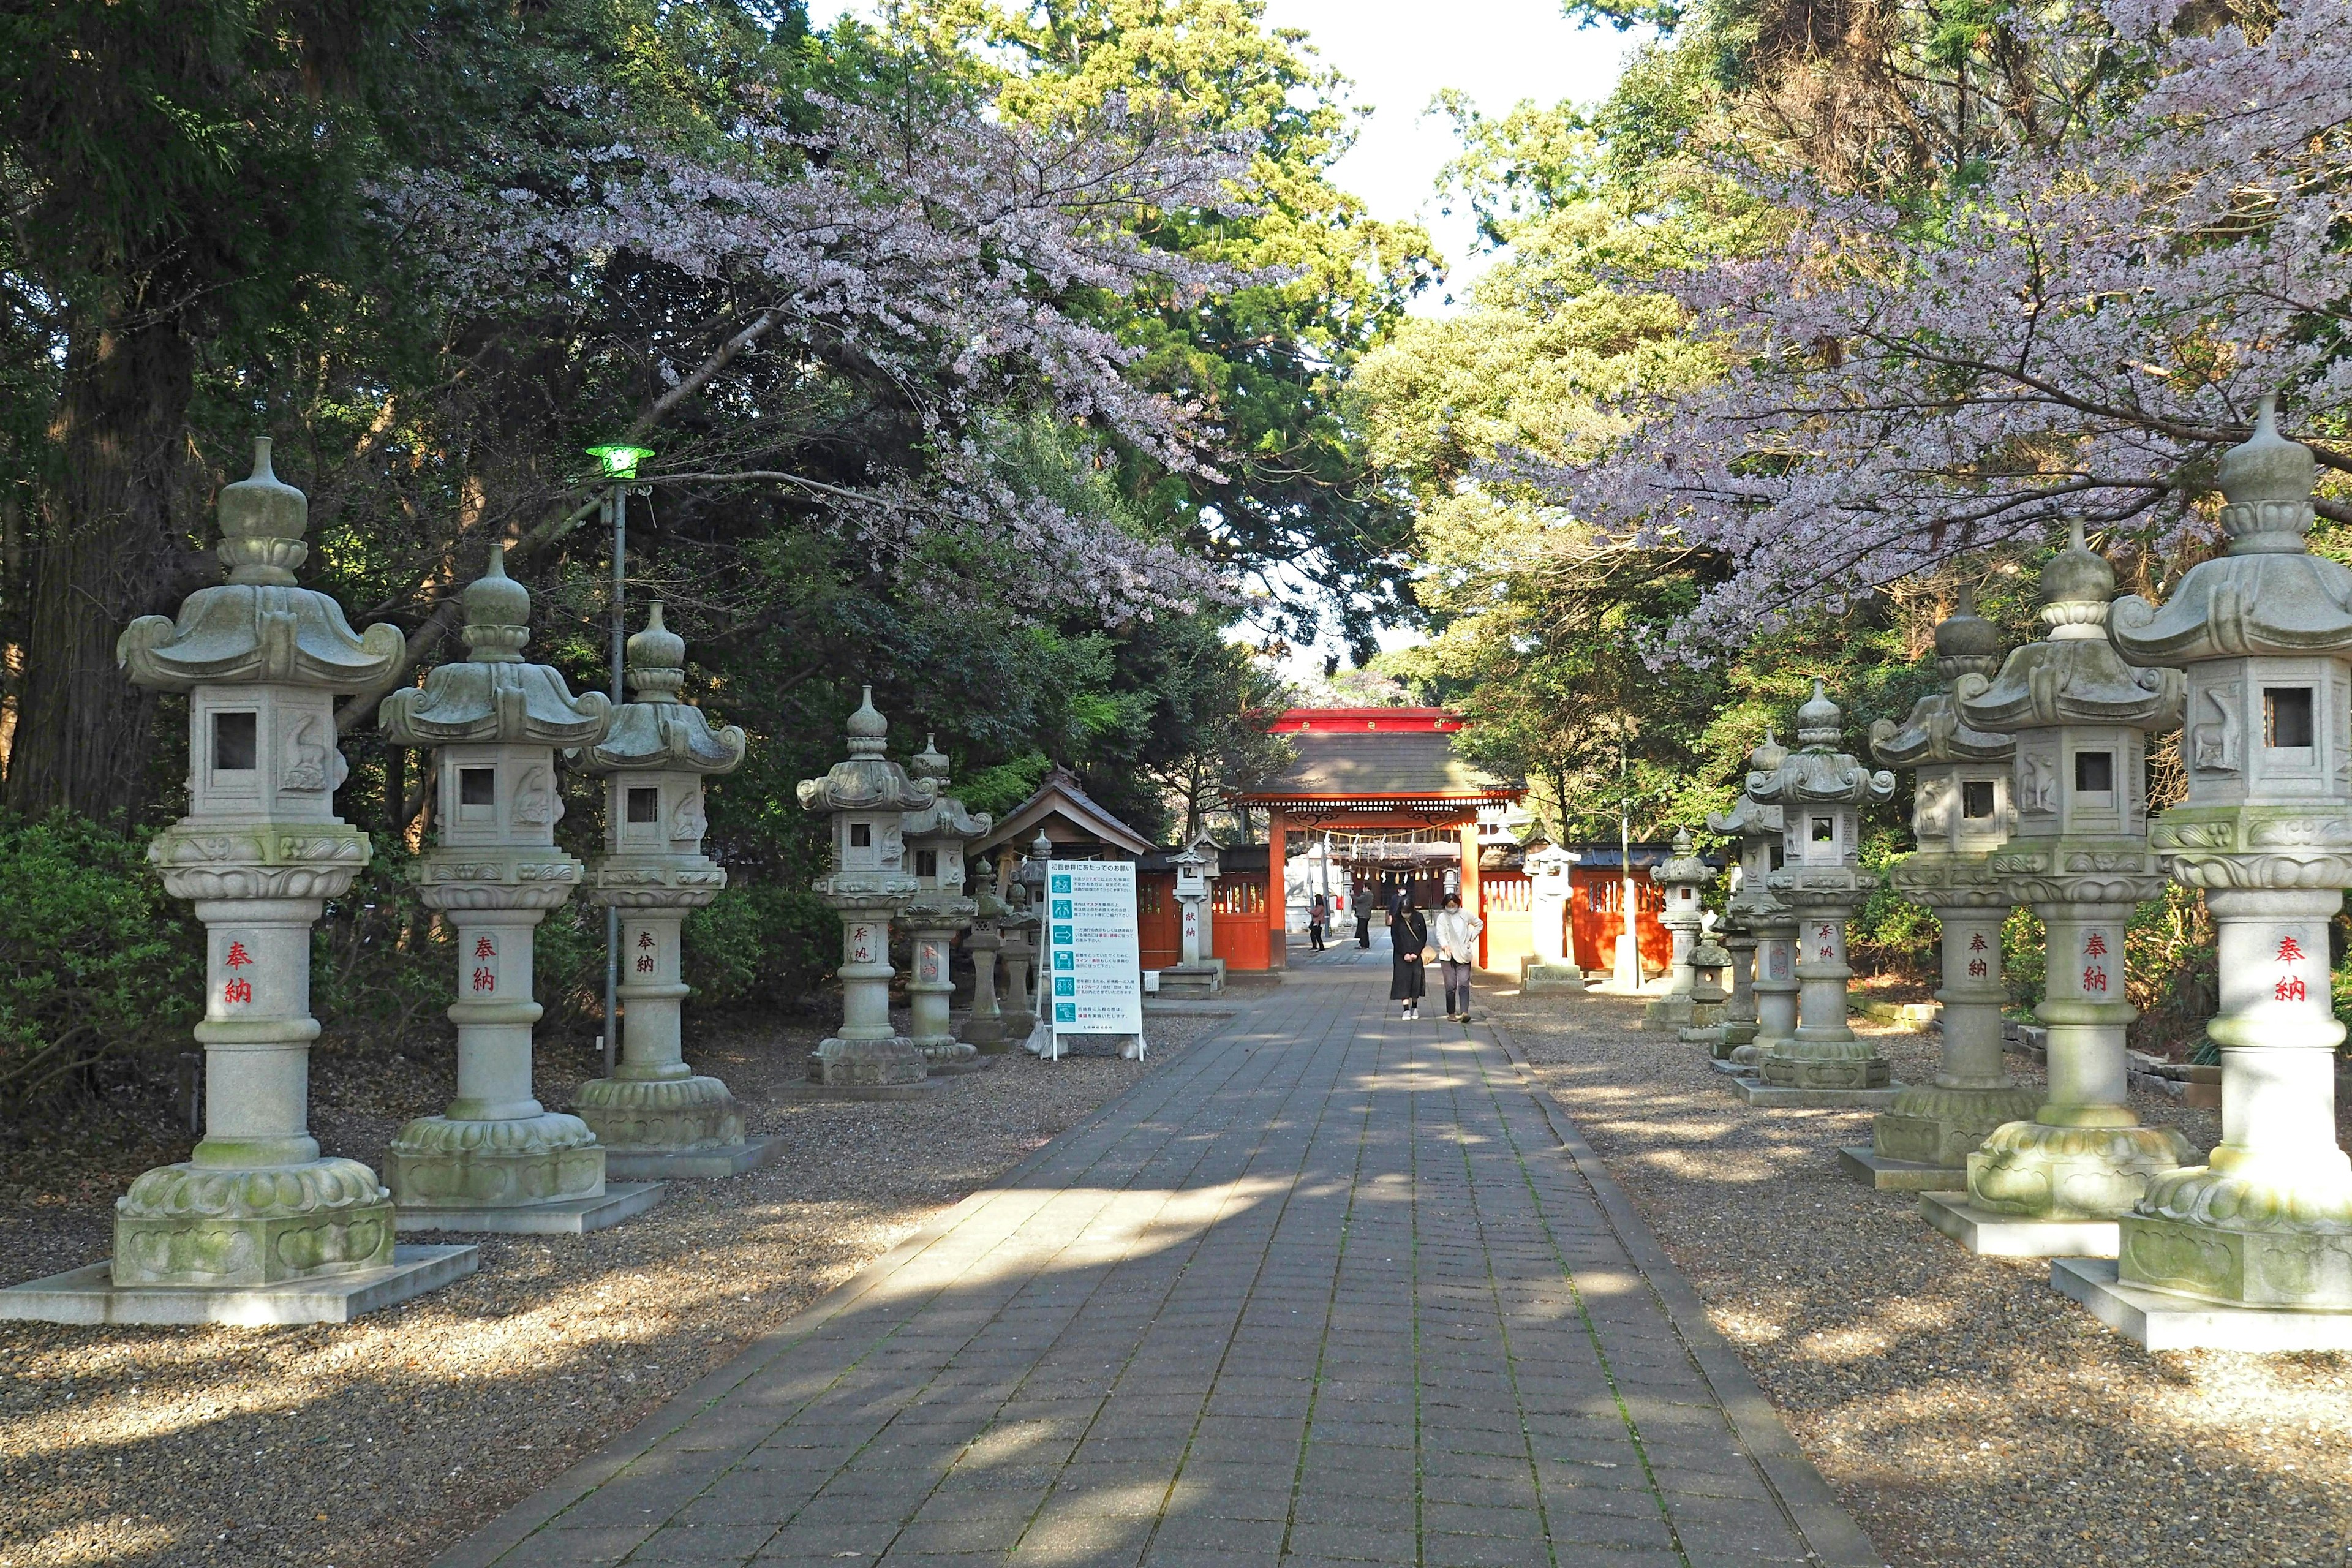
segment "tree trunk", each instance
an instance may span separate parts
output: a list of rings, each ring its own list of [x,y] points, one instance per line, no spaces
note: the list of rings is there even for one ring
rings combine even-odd
[[[183,547],[177,513],[194,366],[194,352],[174,321],[129,313],[75,335],[53,434],[64,468],[37,538],[30,540],[24,673],[4,795],[9,808],[32,815],[64,806],[100,820],[132,821],[144,807],[156,694],[131,686],[117,667],[114,646],[123,627],[140,614],[173,614],[197,564]]]

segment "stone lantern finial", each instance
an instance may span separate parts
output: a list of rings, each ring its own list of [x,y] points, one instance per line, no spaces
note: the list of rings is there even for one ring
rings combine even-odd
[[[911,777],[932,780],[944,788],[949,781],[950,761],[935,748],[935,734],[927,731],[924,749],[910,758],[908,770]]]
[[[2049,638],[2053,641],[2103,639],[2117,581],[2111,563],[2087,545],[2084,520],[2078,512],[2070,521],[2069,545],[2045,565],[2041,575],[2042,621],[2051,628]]]
[[[2302,539],[2315,520],[2311,493],[2316,472],[2315,458],[2308,447],[2284,439],[2277,430],[2275,395],[2262,397],[2256,429],[2248,440],[2226,453],[2219,468],[2218,481],[2227,502],[2221,518],[2233,554],[2300,552],[2305,548]]]
[[[1788,755],[1787,748],[1778,743],[1774,727],[1768,725],[1765,737],[1750,752],[1748,761],[1751,770],[1765,773],[1771,773],[1778,770]]]
[[[878,757],[885,753],[888,722],[872,703],[871,688],[869,684],[862,688],[862,700],[859,707],[849,718],[845,727],[852,757]]]
[[[1832,747],[1841,739],[1843,716],[1841,708],[1827,696],[1823,682],[1816,677],[1811,699],[1798,709],[1798,739],[1801,748]]]
[[[484,574],[462,592],[465,621],[461,635],[472,661],[484,664],[520,662],[529,634],[530,597],[526,586],[506,575],[503,545],[491,545]]]
[[[666,626],[663,602],[655,600],[649,604],[647,626],[628,637],[625,647],[625,678],[630,691],[636,700],[655,703],[677,702],[684,685],[686,649],[684,639]]]
[[[272,438],[262,435],[254,438],[253,471],[247,479],[223,487],[216,502],[223,539],[217,552],[226,569],[226,582],[291,584],[296,581],[293,570],[307,559],[307,498],[303,492],[277,479],[272,464]]]
[[[1998,669],[2002,649],[2000,629],[1978,615],[1973,584],[1963,583],[1957,588],[1953,609],[1937,624],[1934,635],[1938,673],[1948,686],[1965,673],[1976,673],[1989,677]]]

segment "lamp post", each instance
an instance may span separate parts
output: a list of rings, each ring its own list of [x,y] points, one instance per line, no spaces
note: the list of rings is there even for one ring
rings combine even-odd
[[[625,624],[626,497],[631,493],[650,494],[650,487],[635,484],[638,464],[655,455],[651,449],[622,443],[611,443],[585,448],[586,454],[597,459],[603,474],[613,481],[604,501],[604,518],[611,533],[613,584],[610,641],[610,700],[616,708],[627,701],[625,682],[626,636]],[[603,1065],[607,1078],[614,1072],[617,1058],[617,991],[621,950],[621,924],[618,906],[607,905],[606,922],[607,949],[604,1001]]]

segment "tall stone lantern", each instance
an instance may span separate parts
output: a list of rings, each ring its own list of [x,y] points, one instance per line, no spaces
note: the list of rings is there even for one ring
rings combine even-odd
[[[1732,994],[1726,1006],[1722,1037],[1713,1054],[1727,1068],[1752,1071],[1762,1047],[1794,1039],[1799,984],[1795,977],[1796,914],[1771,893],[1768,880],[1784,858],[1784,814],[1780,805],[1760,803],[1744,790],[1728,813],[1710,814],[1706,822],[1710,831],[1738,837],[1740,845],[1738,884],[1726,904],[1723,942],[1732,959]],[[1775,776],[1789,753],[1768,726],[1767,736],[1748,755],[1748,775]]]
[[[194,900],[208,947],[205,1016],[194,1030],[205,1051],[205,1132],[187,1162],[144,1172],[117,1203],[113,1260],[0,1291],[0,1317],[76,1322],[331,1321],[419,1293],[474,1269],[473,1247],[395,1248],[394,1207],[375,1172],[357,1161],[323,1155],[307,1128],[309,1049],[320,1028],[309,1008],[311,931],[327,899],[344,894],[372,853],[366,837],[334,816],[332,795],[347,772],[337,747],[333,696],[378,689],[393,679],[406,648],[401,632],[383,624],[357,636],[332,597],[299,586],[292,570],[306,559],[307,498],[274,476],[268,439],[256,440],[253,475],[224,488],[217,500],[225,582],[193,593],[173,618],[144,616],[121,633],[117,655],[134,684],[189,696],[189,814],[153,839],[148,853],[172,896]]]
[[[1905,897],[1933,910],[1941,925],[1941,1060],[1933,1083],[1906,1087],[1874,1121],[1871,1146],[1841,1151],[1847,1173],[1883,1190],[1964,1190],[1968,1157],[1999,1125],[2032,1117],[2039,1097],[2007,1076],[2002,1058],[2001,927],[2011,904],[2007,888],[1990,862],[2009,838],[2013,738],[1971,729],[1958,713],[1953,689],[1965,674],[1989,678],[2000,666],[1999,631],[1975,613],[1972,591],[1963,584],[1955,608],[1935,629],[1937,667],[1946,687],[1919,700],[1901,726],[1883,719],[1872,727],[1872,750],[1877,762],[1915,771],[1913,828],[1919,848],[1891,866],[1888,879]]]
[[[2044,566],[2040,585],[2046,637],[2011,651],[1996,678],[1964,673],[1956,686],[1958,718],[1974,730],[2014,734],[2012,839],[1990,862],[2014,900],[2030,902],[2045,925],[2046,993],[2035,1014],[2048,1027],[2049,1096],[2032,1118],[1999,1126],[1969,1158],[1966,1194],[1922,1194],[1922,1216],[1976,1252],[2008,1256],[2115,1256],[2117,1216],[2131,1211],[2151,1181],[2194,1157],[2177,1131],[2142,1127],[2128,1103],[2125,1029],[2137,1014],[2126,999],[2125,930],[2135,906],[2160,892],[2164,879],[2146,841],[2145,753],[2147,738],[2179,725],[2185,683],[2178,670],[2133,670],[2110,641],[2107,626],[2116,577],[2106,560],[2086,548],[2079,518],[2069,546]]]
[[[533,1026],[543,1013],[532,994],[534,930],[581,882],[582,863],[554,846],[554,829],[564,810],[556,773],[556,750],[595,745],[612,725],[612,702],[600,691],[572,695],[557,669],[523,659],[531,604],[527,590],[504,574],[502,550],[493,547],[486,574],[462,593],[467,658],[429,670],[423,687],[394,691],[380,707],[380,729],[393,743],[433,750],[436,788],[436,846],[410,868],[425,903],[455,927],[457,1000],[447,1011],[457,1028],[457,1094],[444,1114],[410,1121],[394,1139],[387,1165],[403,1228],[573,1234],[614,1224],[658,1201],[659,1184],[606,1185],[605,1152],[582,1118],[546,1110],[532,1094]]]
[[[1173,896],[1179,906],[1179,962],[1160,971],[1159,989],[1162,997],[1211,996],[1223,992],[1225,964],[1213,954],[1209,910],[1218,868],[1213,846],[1205,850],[1198,841],[1171,858],[1174,870]]]
[[[1783,815],[1782,866],[1766,878],[1772,895],[1797,913],[1799,1018],[1792,1038],[1759,1047],[1759,1086],[1748,1091],[1751,1101],[1804,1096],[1810,1103],[1878,1103],[1889,1093],[1890,1069],[1873,1043],[1856,1037],[1847,1024],[1846,927],[1853,910],[1877,882],[1859,866],[1860,807],[1892,797],[1895,779],[1835,749],[1842,734],[1842,712],[1816,679],[1811,697],[1798,710],[1798,745],[1771,773],[1750,773],[1746,791],[1760,805],[1780,806]]]
[[[914,779],[885,755],[887,725],[867,689],[846,725],[849,755],[821,778],[802,781],[796,793],[803,809],[829,814],[832,830],[832,866],[814,889],[843,921],[843,1023],[838,1036],[824,1039],[810,1056],[811,1081],[846,1089],[873,1089],[923,1082],[929,1063],[910,1037],[897,1033],[888,1016],[888,984],[896,972],[889,959],[890,921],[918,893],[920,885],[904,864],[904,814],[931,806],[939,795],[934,782]]]
[[[1664,890],[1664,907],[1660,920],[1671,935],[1672,944],[1667,992],[1645,1004],[1643,1028],[1677,1032],[1691,1024],[1694,1005],[1692,995],[1696,976],[1690,961],[1704,916],[1700,891],[1715,879],[1715,872],[1696,853],[1688,829],[1677,830],[1669,859],[1651,868],[1651,879]],[[1639,912],[1630,908],[1625,913],[1628,931],[1633,931]]]
[[[605,776],[604,849],[590,869],[589,900],[619,910],[621,917],[620,1053],[614,1075],[582,1084],[574,1108],[605,1148],[608,1174],[628,1177],[721,1177],[752,1169],[782,1149],[775,1138],[746,1139],[743,1109],[719,1079],[696,1073],[682,1057],[682,1003],[689,993],[681,974],[684,922],[692,910],[709,905],[726,886],[727,873],[701,852],[707,826],[704,780],[740,767],[747,751],[744,731],[731,725],[714,731],[699,708],[682,700],[687,645],[665,625],[662,603],[655,601],[646,627],[627,639],[625,666],[633,700],[615,707],[609,734],[587,752],[587,767]]]
[[[2336,1140],[2335,1053],[2346,1032],[2331,1012],[2328,927],[2352,881],[2352,571],[2306,550],[2315,460],[2308,448],[2279,436],[2273,402],[2265,398],[2254,436],[2225,457],[2219,473],[2229,554],[2194,566],[2162,609],[2129,596],[2113,605],[2113,640],[2133,663],[2187,667],[2186,801],[2158,818],[2149,838],[2180,884],[2201,889],[2218,927],[2221,1007],[2207,1032],[2222,1055],[2222,1140],[2202,1165],[2156,1173],[2120,1226],[2119,1264],[2061,1263],[2053,1281],[2153,1348],[2338,1349],[2352,1347],[2352,1166]]]
[[[911,1003],[913,1041],[933,1073],[968,1070],[976,1064],[977,1047],[956,1038],[951,1023],[950,958],[957,933],[971,929],[979,911],[978,901],[964,895],[966,846],[986,834],[993,821],[988,814],[971,814],[961,800],[948,794],[949,762],[927,734],[925,749],[911,760],[909,775],[939,791],[931,805],[909,812],[902,818],[902,832],[918,889],[900,916],[911,934],[914,974],[908,986]]]
[[[965,940],[973,971],[973,996],[963,1034],[980,1054],[992,1055],[1009,1052],[1005,1022],[997,990],[997,971],[1003,942],[1002,922],[1010,907],[999,894],[986,860],[971,861],[975,911],[973,924]]]
[[[1525,995],[1585,991],[1584,973],[1573,961],[1570,949],[1569,913],[1572,889],[1572,870],[1581,857],[1548,843],[1525,856],[1525,867],[1530,880],[1531,927],[1533,953],[1522,965],[1521,990]]]
[[[1035,896],[1017,852],[1008,844],[999,850],[1000,877],[1004,888],[1007,910],[1000,923],[998,997],[1003,1021],[1003,1038],[1009,1043],[1025,1043],[1033,1035],[1038,1017],[1030,988],[1031,967],[1038,952],[1034,938],[1041,925]],[[1043,888],[1042,870],[1035,888]]]

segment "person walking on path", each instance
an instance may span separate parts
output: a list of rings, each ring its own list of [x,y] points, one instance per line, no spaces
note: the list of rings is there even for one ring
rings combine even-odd
[[[1319,892],[1313,897],[1310,905],[1309,933],[1312,951],[1325,951],[1325,932],[1328,919],[1329,909],[1327,897]]]
[[[1390,921],[1392,952],[1391,1000],[1402,1003],[1402,1019],[1417,1020],[1419,1000],[1427,992],[1423,957],[1430,935],[1426,914],[1413,905],[1409,890],[1400,895]]]
[[[1484,921],[1463,908],[1459,894],[1447,893],[1433,923],[1433,934],[1443,969],[1448,1018],[1470,1022],[1470,980]]]
[[[1356,895],[1355,912],[1356,934],[1359,949],[1369,950],[1370,943],[1371,900],[1360,889]]]

